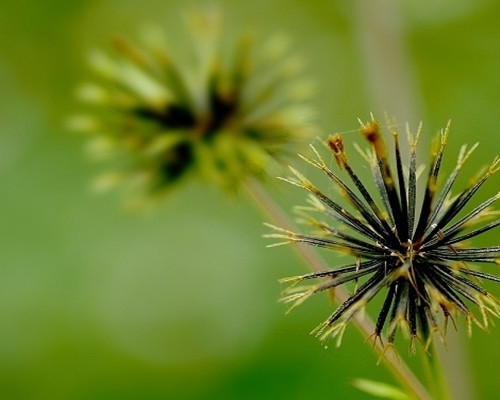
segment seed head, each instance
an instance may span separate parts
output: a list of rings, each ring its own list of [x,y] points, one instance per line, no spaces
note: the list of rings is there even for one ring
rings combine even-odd
[[[353,183],[348,185],[343,177],[332,171],[313,147],[316,158],[304,160],[325,173],[349,205],[349,210],[343,207],[340,201],[324,194],[302,175],[292,169],[295,177],[285,180],[310,192],[309,206],[301,210],[315,212],[339,223],[338,227],[305,213],[303,220],[319,232],[312,234],[295,233],[274,227],[278,232],[266,236],[283,239],[288,243],[303,243],[348,254],[354,258],[353,263],[335,269],[283,279],[293,285],[285,293],[284,302],[297,306],[313,294],[355,281],[354,293],[330,315],[326,321],[313,331],[323,339],[333,336],[341,336],[348,322],[363,310],[368,302],[381,293],[386,294],[376,322],[374,340],[386,338],[388,345],[392,345],[400,328],[410,335],[412,351],[415,338],[428,347],[435,332],[443,339],[449,318],[454,322],[460,313],[465,317],[469,332],[473,323],[483,328],[488,327],[490,317],[499,315],[497,300],[481,286],[480,279],[500,282],[500,277],[477,270],[475,264],[500,264],[500,246],[474,247],[467,245],[467,241],[499,226],[498,212],[491,209],[491,205],[500,198],[500,192],[472,209],[467,207],[478,190],[500,167],[498,156],[481,175],[455,196],[450,195],[459,173],[476,146],[469,149],[464,145],[461,149],[454,169],[438,191],[438,183],[450,125],[439,133],[433,148],[421,201],[417,201],[417,186],[416,150],[421,127],[415,137],[408,133],[410,148],[408,165],[404,165],[399,145],[398,130],[394,125],[390,127],[393,138],[393,150],[389,149],[375,120],[362,124],[361,133],[370,141],[370,149],[362,153],[369,163],[376,188],[374,194],[361,180],[348,162],[341,136],[334,135],[326,141],[339,166]],[[320,283],[310,286],[296,287],[296,283],[320,278]],[[479,310],[480,319],[471,310],[471,304]],[[395,165],[390,162],[393,156]]]
[[[133,188],[133,193],[150,195],[162,192],[192,173],[200,175],[223,188],[233,190],[249,175],[262,178],[293,145],[312,133],[309,108],[302,103],[311,93],[310,84],[297,78],[300,71],[299,59],[287,55],[287,41],[278,38],[259,46],[261,51],[256,53],[250,35],[242,35],[229,53],[222,39],[220,14],[194,12],[188,15],[189,29],[194,40],[189,57],[180,57],[184,50],[180,42],[169,51],[162,35],[156,31],[145,34],[141,45],[134,45],[123,39],[115,39],[113,56],[98,51],[91,55],[91,64],[95,73],[95,83],[83,85],[79,90],[79,97],[91,106],[91,114],[72,118],[72,125],[89,133],[91,154],[99,158],[112,159],[116,168],[99,181],[106,186],[123,181]]]

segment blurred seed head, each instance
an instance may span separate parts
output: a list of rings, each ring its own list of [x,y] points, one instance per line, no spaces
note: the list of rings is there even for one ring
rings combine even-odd
[[[134,199],[155,198],[192,174],[200,176],[226,190],[234,191],[248,176],[263,178],[278,167],[283,156],[313,133],[311,109],[303,103],[312,95],[312,85],[301,77],[301,59],[288,55],[288,41],[281,36],[255,45],[251,35],[241,35],[231,43],[231,47],[226,46],[227,37],[233,38],[234,32],[223,32],[220,13],[189,12],[186,18],[190,39],[179,43],[168,43],[166,35],[159,29],[150,28],[143,32],[140,44],[136,45],[122,38],[114,40],[114,52],[93,51],[88,59],[94,75],[93,81],[80,86],[76,95],[88,106],[85,113],[72,118],[70,124],[73,129],[88,133],[88,150],[92,157],[109,163],[113,170],[98,178],[96,186],[102,190],[123,182]]]
[[[399,133],[396,122],[388,121],[394,146],[388,146],[376,121],[361,122],[361,132],[370,144],[370,149],[361,152],[369,164],[375,186],[374,191],[359,178],[349,161],[341,135],[330,136],[327,143],[342,174],[333,171],[313,147],[315,158],[304,160],[327,175],[330,181],[340,194],[339,198],[328,196],[292,167],[293,177],[285,180],[308,191],[310,195],[308,206],[299,208],[303,222],[312,230],[311,234],[294,233],[277,227],[271,227],[277,232],[265,236],[284,240],[278,244],[303,243],[347,254],[354,258],[353,263],[335,269],[282,279],[293,286],[286,290],[283,300],[294,308],[312,295],[354,281],[353,294],[343,303],[313,332],[323,339],[336,336],[340,340],[348,322],[362,313],[368,303],[379,294],[385,293],[385,299],[379,313],[373,338],[389,347],[393,346],[397,333],[401,332],[410,338],[410,350],[414,352],[414,341],[418,340],[427,348],[435,334],[443,341],[449,319],[455,324],[459,315],[464,316],[470,334],[473,323],[486,330],[492,316],[499,316],[498,301],[480,285],[482,279],[500,282],[500,278],[493,274],[478,271],[476,264],[491,265],[500,264],[500,246],[472,247],[468,241],[500,226],[499,213],[490,207],[500,198],[500,192],[471,209],[470,204],[478,190],[500,169],[500,161],[498,157],[463,189],[451,196],[452,190],[463,165],[477,146],[461,148],[455,168],[439,188],[440,171],[448,139],[449,125],[438,134],[431,148],[426,180],[421,190],[422,200],[417,199],[419,173],[416,165],[418,140],[421,129],[413,136],[408,129],[409,157],[405,164],[399,141]],[[314,285],[296,286],[300,282],[318,279],[322,281]],[[479,317],[472,312],[471,305],[479,311]]]

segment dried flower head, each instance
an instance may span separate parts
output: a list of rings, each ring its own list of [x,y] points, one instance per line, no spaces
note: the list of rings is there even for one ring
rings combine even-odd
[[[182,45],[173,46],[177,51],[168,51],[161,32],[146,31],[141,47],[121,39],[114,41],[116,53],[112,56],[99,52],[92,53],[91,64],[96,75],[96,83],[82,85],[78,96],[93,107],[93,114],[72,118],[72,126],[90,133],[90,152],[99,158],[115,160],[115,172],[107,174],[100,182],[106,186],[124,180],[135,189],[134,193],[153,194],[168,188],[191,172],[197,172],[225,189],[233,189],[248,175],[263,177],[288,146],[295,144],[311,133],[309,108],[301,102],[312,94],[309,82],[296,78],[301,68],[300,60],[287,55],[287,42],[282,38],[276,38],[263,45],[260,52],[254,52],[250,35],[242,36],[232,51],[228,52],[220,32],[220,14],[194,12],[189,14],[187,19],[194,42],[190,54],[186,54]]]
[[[325,173],[351,207],[351,211],[321,191],[299,172],[291,168],[295,177],[284,180],[309,191],[309,206],[301,209],[317,212],[340,223],[343,227],[334,227],[315,217],[304,214],[305,221],[320,232],[311,235],[296,233],[273,227],[279,232],[266,236],[285,239],[285,243],[302,243],[342,252],[354,256],[354,263],[336,269],[283,279],[294,284],[287,291],[283,301],[295,307],[313,294],[353,281],[357,282],[353,294],[330,315],[327,320],[313,331],[323,339],[333,336],[341,337],[348,322],[357,314],[380,292],[385,292],[386,296],[376,321],[374,340],[382,340],[385,325],[388,344],[392,346],[399,328],[410,334],[412,352],[415,337],[428,347],[434,332],[443,338],[449,317],[455,325],[455,317],[460,313],[465,316],[469,332],[473,322],[483,328],[488,326],[490,315],[499,316],[496,299],[481,286],[479,278],[500,282],[500,278],[474,269],[472,263],[500,264],[500,246],[479,248],[466,246],[466,241],[499,226],[498,212],[489,207],[500,198],[500,192],[473,209],[465,208],[479,189],[500,167],[500,161],[498,157],[462,191],[452,197],[451,190],[463,165],[477,146],[461,148],[456,166],[439,191],[437,186],[448,135],[449,125],[441,131],[432,146],[427,180],[421,201],[417,201],[417,144],[421,129],[413,136],[407,131],[410,148],[409,165],[404,167],[398,139],[398,130],[395,125],[390,126],[394,143],[393,156],[379,131],[379,124],[373,119],[367,123],[362,123],[361,132],[370,143],[372,148],[364,152],[358,149],[369,163],[378,192],[374,195],[360,179],[349,162],[341,136],[336,135],[329,138],[328,143],[337,164],[353,183],[352,189],[339,174],[332,171],[313,147],[317,159],[303,159]],[[323,279],[319,284],[303,287],[293,287],[299,282],[313,279]],[[476,305],[482,315],[479,320],[470,310],[470,304]],[[395,168],[391,163],[392,156],[395,160]]]

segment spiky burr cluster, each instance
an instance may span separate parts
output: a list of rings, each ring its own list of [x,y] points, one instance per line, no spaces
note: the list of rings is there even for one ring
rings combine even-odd
[[[311,84],[300,77],[301,60],[288,54],[286,39],[277,37],[259,45],[257,52],[250,35],[241,35],[229,52],[224,39],[233,35],[221,36],[221,16],[217,13],[192,12],[188,16],[188,24],[193,41],[192,46],[169,45],[160,31],[147,32],[139,46],[122,39],[115,40],[115,52],[111,55],[99,51],[91,54],[91,64],[95,73],[95,82],[81,85],[78,96],[92,107],[91,112],[73,119],[72,126],[89,133],[91,155],[106,160],[115,168],[99,180],[101,186],[107,187],[119,182],[125,182],[134,193],[151,195],[161,192],[194,173],[225,189],[234,190],[248,176],[265,177],[281,157],[312,133],[310,108],[302,102],[311,95]]]
[[[294,177],[285,180],[309,192],[309,206],[301,209],[315,212],[340,225],[340,228],[307,213],[302,219],[318,231],[311,234],[301,234],[273,227],[278,232],[266,236],[285,239],[285,243],[301,243],[349,254],[354,257],[354,263],[335,269],[282,279],[292,284],[282,300],[295,307],[312,295],[351,282],[356,282],[353,294],[313,331],[323,339],[337,336],[340,340],[347,324],[378,294],[386,293],[375,325],[374,340],[382,340],[386,337],[388,345],[392,345],[399,329],[409,333],[412,345],[417,338],[427,347],[435,332],[443,339],[449,317],[454,321],[459,313],[465,316],[469,332],[473,323],[485,329],[488,325],[490,315],[499,316],[496,299],[481,286],[480,278],[499,282],[499,277],[476,270],[474,264],[500,264],[500,246],[474,247],[467,245],[467,241],[499,226],[498,212],[491,209],[491,205],[500,198],[500,192],[472,209],[467,207],[475,194],[500,167],[500,161],[497,156],[488,167],[464,189],[452,196],[451,191],[464,164],[478,145],[461,148],[456,165],[439,191],[438,187],[443,158],[448,138],[449,125],[439,133],[431,148],[427,179],[419,201],[418,190],[417,145],[421,130],[421,125],[416,135],[407,134],[410,146],[408,166],[404,164],[396,125],[390,126],[393,139],[392,154],[381,134],[378,123],[374,119],[361,125],[361,132],[371,145],[367,151],[359,150],[369,164],[376,188],[375,192],[361,180],[350,164],[341,135],[330,136],[327,143],[338,166],[353,183],[350,187],[346,182],[346,178],[333,171],[314,148],[315,159],[301,158],[324,173],[341,194],[344,201],[327,196],[299,172],[291,167]],[[322,279],[317,285],[295,287],[297,283],[315,279]],[[482,317],[478,319],[469,308],[471,304],[476,306]],[[350,211],[344,207],[345,201],[350,205]]]

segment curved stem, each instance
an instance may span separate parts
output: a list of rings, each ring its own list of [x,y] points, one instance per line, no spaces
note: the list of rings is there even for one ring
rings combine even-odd
[[[384,353],[384,346],[377,341],[372,348],[379,355],[381,362],[385,365],[398,381],[412,393],[415,398],[422,400],[432,400],[424,387],[410,369],[394,352]],[[273,223],[287,230],[296,231],[293,224],[271,197],[256,181],[251,180],[247,182],[247,189],[250,196],[256,204]],[[323,271],[328,269],[329,267],[317,252],[312,247],[300,245],[293,246],[299,256],[309,268],[315,271]],[[354,323],[364,338],[369,338],[375,331],[374,323],[367,315],[355,317]],[[349,296],[344,287],[337,287],[334,293],[336,300],[340,302],[346,301]]]

